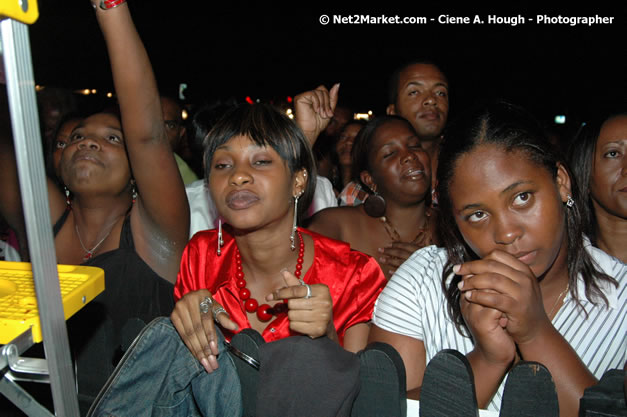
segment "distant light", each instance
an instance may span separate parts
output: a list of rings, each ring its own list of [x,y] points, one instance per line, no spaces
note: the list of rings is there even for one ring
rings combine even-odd
[[[246,100],[247,103],[252,105],[254,103],[250,96],[246,96],[245,100]]]
[[[565,124],[566,122],[566,116],[564,115],[556,115],[554,119],[554,122],[557,124]]]
[[[288,116],[291,120],[292,119],[294,118],[294,114],[288,114]]]
[[[286,114],[289,115],[293,113],[293,112],[291,108],[289,108],[286,110]]]
[[[186,83],[180,83],[179,86],[179,93],[178,91],[179,100],[185,100],[186,98],[184,92],[187,88],[188,87]]]
[[[189,115],[186,109],[183,109],[181,115],[183,120],[187,120],[187,119]]]
[[[112,98],[113,97],[113,93],[111,92],[109,92],[105,95],[109,98]]]
[[[82,89],[82,94],[87,95],[89,95],[91,91],[90,89],[84,89],[83,91]]]
[[[97,90],[96,89],[92,89],[91,92],[91,94],[96,94],[97,92]]]
[[[359,120],[368,120],[370,119],[370,115],[367,113],[357,113],[354,115],[354,119]]]
[[[374,115],[373,114],[373,113],[370,109],[368,112],[369,117],[370,116]]]
[[[293,101],[293,98],[290,96],[287,97],[287,102],[290,103],[294,102]]]
[[[40,91],[44,89],[45,89],[45,87],[40,85],[35,85],[35,89],[36,91]]]
[[[256,103],[260,103],[260,99],[256,99]]]

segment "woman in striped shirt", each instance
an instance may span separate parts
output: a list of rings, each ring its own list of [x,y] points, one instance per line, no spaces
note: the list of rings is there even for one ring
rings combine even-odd
[[[556,383],[561,416],[576,415],[584,389],[592,385],[607,369],[623,367],[625,363],[626,266],[591,246],[583,237],[577,189],[567,168],[552,149],[536,122],[520,109],[505,103],[495,103],[468,113],[451,130],[441,148],[438,170],[440,205],[439,229],[442,234],[443,250],[431,246],[416,252],[397,271],[376,303],[370,339],[390,343],[400,352],[406,366],[408,390],[420,388],[426,364],[440,349],[453,348],[466,354],[474,373],[478,404],[482,408],[499,410],[504,377],[515,362],[521,360],[542,362],[550,371]]]

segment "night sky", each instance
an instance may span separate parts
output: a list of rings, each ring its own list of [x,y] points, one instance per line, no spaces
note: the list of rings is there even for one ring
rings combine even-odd
[[[408,11],[392,5],[386,10],[371,11],[364,5],[342,11],[321,6],[301,6],[299,2],[290,7],[255,6],[251,8],[235,2],[186,9],[185,5],[206,2],[130,0],[131,11],[151,57],[160,87],[165,93],[175,92],[180,82],[188,83],[188,100],[196,102],[233,97],[240,101],[247,97],[277,101],[324,83],[342,82],[340,101],[358,111],[384,112],[387,78],[396,66],[415,57],[432,59],[440,64],[451,82],[451,110],[452,116],[479,98],[501,97],[522,104],[543,120],[549,120],[555,114],[567,114],[570,122],[627,103],[627,13],[626,6],[585,11],[516,9],[507,11],[485,10],[472,6],[463,11],[443,5],[414,7]],[[73,88],[98,88],[100,92],[111,88],[110,74],[103,42],[88,0],[40,2],[40,19],[31,27],[36,83]],[[479,17],[486,20],[489,14],[505,17],[521,15],[526,18],[535,18],[537,14],[572,16],[614,16],[613,25],[544,25],[531,22],[513,27],[509,25],[443,24],[436,22],[440,15]],[[349,16],[355,14],[375,16],[384,15],[416,16],[437,19],[421,25],[321,25],[319,19],[321,14]]]

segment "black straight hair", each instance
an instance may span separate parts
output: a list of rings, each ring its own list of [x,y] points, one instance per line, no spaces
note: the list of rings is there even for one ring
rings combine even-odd
[[[317,175],[315,163],[309,142],[300,128],[282,112],[273,106],[265,103],[258,103],[253,105],[243,104],[238,106],[225,113],[223,117],[216,123],[206,136],[204,145],[205,151],[205,179],[207,183],[211,174],[212,167],[211,162],[217,148],[237,136],[248,136],[256,145],[264,147],[268,146],[275,150],[287,164],[291,175],[302,169],[306,170],[308,178],[304,192],[299,199],[298,212],[299,221],[303,219],[314,195]]]
[[[593,260],[584,247],[583,228],[581,209],[582,203],[576,181],[565,163],[545,136],[544,131],[533,117],[520,107],[501,101],[480,105],[467,112],[451,126],[440,148],[437,176],[438,180],[439,208],[438,225],[443,245],[447,249],[448,258],[442,277],[442,287],[448,303],[448,312],[460,332],[464,334],[465,324],[461,314],[460,303],[461,294],[457,286],[462,277],[455,275],[449,280],[454,265],[478,259],[476,255],[466,243],[457,226],[454,217],[450,189],[458,160],[481,145],[494,145],[502,148],[504,152],[513,153],[525,157],[555,177],[559,164],[565,168],[571,179],[571,194],[576,203],[572,208],[564,208],[565,213],[568,250],[567,258],[570,292],[574,298],[578,300],[577,281],[580,274],[585,284],[585,296],[592,301],[602,300],[607,304],[607,300],[599,286],[600,281],[610,282],[617,286],[616,280],[608,276],[597,269]]]

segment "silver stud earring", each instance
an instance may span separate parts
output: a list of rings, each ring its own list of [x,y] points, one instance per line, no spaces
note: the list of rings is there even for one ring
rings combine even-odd
[[[575,204],[575,202],[572,196],[568,195],[567,198],[566,205],[568,208],[572,208]]]
[[[221,254],[221,248],[223,245],[224,244],[222,236],[222,222],[220,217],[218,220],[218,231],[217,250],[217,255],[220,256]]]
[[[295,242],[295,237],[297,229],[297,222],[298,204],[298,200],[300,196],[301,195],[298,195],[294,197],[294,211],[293,224],[291,233],[290,238],[290,243],[291,241],[290,248],[293,252],[294,251],[296,247]]]

